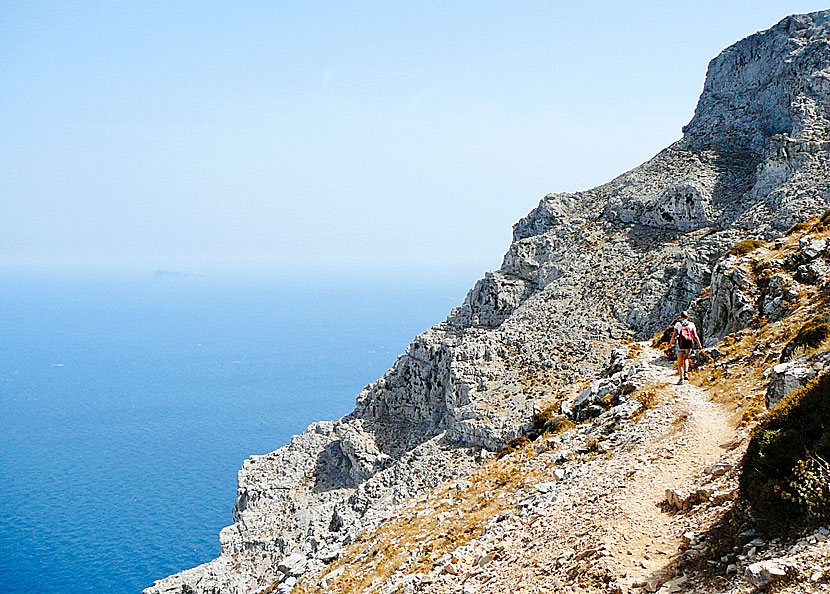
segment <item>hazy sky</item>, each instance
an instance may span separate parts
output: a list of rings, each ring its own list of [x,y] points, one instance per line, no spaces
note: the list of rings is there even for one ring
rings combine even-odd
[[[356,266],[368,268],[497,268],[510,240],[511,225],[530,210],[546,192],[588,189],[642,162],[679,137],[681,127],[691,118],[709,60],[726,46],[791,14],[821,9],[819,2],[744,1],[420,2],[42,2],[0,2],[0,267],[135,266],[199,271],[216,266]]]

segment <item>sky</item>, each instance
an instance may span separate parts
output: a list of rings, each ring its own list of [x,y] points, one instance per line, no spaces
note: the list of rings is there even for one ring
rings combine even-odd
[[[748,1],[416,2],[48,2],[4,0],[0,12],[0,269],[164,269],[198,272],[219,268],[411,270],[497,269],[510,241],[512,224],[531,210],[545,193],[592,188],[639,164],[678,138],[693,112],[709,61],[725,47],[792,14],[827,8],[815,2]]]

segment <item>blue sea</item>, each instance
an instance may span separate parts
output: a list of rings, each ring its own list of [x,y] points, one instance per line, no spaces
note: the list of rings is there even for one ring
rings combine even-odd
[[[134,594],[168,574],[206,562],[219,553],[218,531],[231,522],[236,473],[246,456],[273,451],[316,420],[336,418],[351,411],[358,392],[387,369],[416,334],[446,317],[475,279],[475,274],[339,275],[299,278],[289,275],[192,276],[150,273],[132,276],[0,274],[0,592],[12,594],[101,592]]]

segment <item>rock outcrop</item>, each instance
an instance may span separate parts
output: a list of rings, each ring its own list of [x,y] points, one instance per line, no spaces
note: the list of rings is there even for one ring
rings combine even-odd
[[[772,368],[770,381],[765,396],[765,403],[767,408],[771,408],[792,392],[806,384],[825,370],[830,368],[830,352],[813,353],[809,358],[804,356],[776,365]]]
[[[826,246],[805,244],[804,259],[792,272],[769,282],[762,300],[739,256],[723,256],[730,246],[746,238],[772,239],[797,221],[830,207],[828,166],[830,129],[830,10],[789,18],[728,48],[710,63],[702,95],[682,138],[642,165],[597,188],[577,193],[551,194],[513,227],[513,239],[500,269],[484,276],[448,318],[417,337],[389,371],[359,394],[354,412],[338,420],[315,423],[280,450],[246,460],[240,472],[232,525],[222,530],[220,558],[157,582],[145,594],[179,593],[186,584],[196,593],[243,594],[277,586],[287,592],[298,575],[336,559],[341,548],[389,514],[392,504],[470,472],[485,454],[528,430],[539,402],[574,382],[592,379],[615,345],[625,338],[650,336],[692,302],[707,343],[748,326],[756,315],[783,316],[798,284],[824,274]],[[602,414],[600,398],[620,388],[637,370],[621,370],[589,387],[577,411]],[[711,284],[709,296],[700,295]]]

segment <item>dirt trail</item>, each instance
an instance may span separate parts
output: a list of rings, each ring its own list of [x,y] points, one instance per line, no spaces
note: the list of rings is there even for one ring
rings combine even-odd
[[[642,357],[648,366],[644,373],[649,383],[658,389],[658,401],[639,421],[630,421],[610,451],[578,466],[577,472],[549,504],[532,512],[494,541],[482,542],[479,556],[495,550],[493,561],[481,570],[473,556],[463,576],[446,576],[422,589],[428,592],[501,593],[507,589],[516,592],[627,592],[631,587],[658,586],[673,576],[684,532],[699,532],[707,527],[698,525],[700,518],[693,513],[668,509],[664,503],[667,489],[692,490],[707,478],[706,469],[726,456],[736,455],[727,445],[737,437],[725,410],[712,403],[706,390],[688,383],[678,386],[675,368],[656,351],[647,346]]]
[[[637,469],[625,490],[626,496],[617,498],[613,503],[616,519],[616,530],[627,537],[626,547],[612,547],[618,559],[629,558],[632,562],[626,570],[632,582],[645,581],[666,569],[667,565],[677,557],[683,533],[689,529],[694,530],[682,515],[669,513],[661,507],[667,489],[687,487],[707,468],[719,460],[736,437],[736,430],[730,425],[728,414],[720,407],[713,403],[707,391],[687,382],[676,386],[678,376],[673,365],[651,348],[645,355],[656,381],[669,384],[662,390],[666,403],[677,407],[676,432],[671,432],[662,439],[649,444],[631,461],[627,455],[623,459]],[[649,463],[640,463],[645,458]]]

